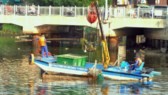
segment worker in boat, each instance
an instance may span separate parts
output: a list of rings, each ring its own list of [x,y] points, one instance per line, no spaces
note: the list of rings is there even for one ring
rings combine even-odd
[[[134,70],[140,66],[141,66],[142,62],[142,58],[140,56],[136,55],[134,64],[131,64],[130,70]]]
[[[48,49],[46,41],[44,34],[42,34],[39,38],[39,44],[41,48],[41,51],[42,57],[48,57]]]

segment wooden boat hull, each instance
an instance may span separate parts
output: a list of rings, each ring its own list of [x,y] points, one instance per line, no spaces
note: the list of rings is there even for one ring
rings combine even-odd
[[[63,74],[79,76],[88,76],[89,74],[89,69],[93,67],[94,63],[86,63],[86,66],[84,67],[71,66],[59,64],[58,65],[55,61],[55,59],[50,58],[47,58],[39,60],[38,59],[33,62],[39,67],[46,72],[50,72]],[[117,67],[109,67],[109,68],[105,70],[103,69],[103,65],[99,64],[97,64],[96,69],[101,70],[102,72],[103,77],[109,79],[117,80],[138,81],[145,81],[143,80],[149,81],[153,76],[149,74],[138,74],[125,72],[124,70],[119,70],[121,69]],[[116,69],[118,68],[118,71],[114,70],[114,68]]]

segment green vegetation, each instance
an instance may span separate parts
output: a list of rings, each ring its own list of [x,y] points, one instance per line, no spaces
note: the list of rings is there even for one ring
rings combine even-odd
[[[89,6],[90,4],[93,0],[27,0],[28,3],[42,6],[50,6],[48,5],[55,6]],[[98,0],[99,5],[98,3],[99,6],[103,6],[105,4],[105,0]],[[111,4],[112,4],[112,0],[108,0],[108,3]]]
[[[16,56],[16,54],[17,53],[13,52],[17,50],[16,45],[14,42],[14,40],[15,39],[11,38],[0,37],[0,50],[1,48],[0,52],[0,56]],[[11,49],[11,47],[12,47],[12,48]]]
[[[0,58],[5,58],[9,59],[12,58],[10,59],[15,58],[19,58],[23,56],[24,55],[29,55],[32,49],[31,43],[32,45],[31,41],[30,43],[17,43],[15,42],[15,38],[6,36],[1,36],[0,39]]]
[[[20,26],[15,25],[11,24],[3,24],[2,27],[2,31],[5,32],[19,33],[23,32],[22,31],[22,27]]]
[[[5,5],[5,4],[14,5],[23,3],[23,0],[0,0],[1,3]]]

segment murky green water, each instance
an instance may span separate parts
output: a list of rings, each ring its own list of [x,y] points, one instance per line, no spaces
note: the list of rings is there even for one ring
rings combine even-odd
[[[146,66],[155,68],[157,70],[161,71],[163,75],[158,77],[154,79],[154,84],[150,86],[146,86],[139,83],[133,83],[129,82],[129,83],[122,82],[110,80],[106,80],[102,82],[98,83],[95,83],[87,80],[81,81],[80,80],[76,81],[64,81],[66,80],[58,81],[42,81],[40,77],[40,72],[39,68],[34,65],[29,65],[28,62],[28,56],[32,50],[32,44],[30,43],[15,43],[14,39],[12,38],[2,38],[1,36],[0,41],[0,95],[113,95],[111,94],[118,95],[167,95],[168,93],[167,88],[168,90],[168,79],[167,66],[168,62],[167,55],[163,54],[159,55],[157,53],[156,57],[153,52],[150,52],[148,56],[146,56]],[[49,49],[53,49],[50,51],[58,51],[54,54],[58,54],[58,52],[64,52],[73,51],[68,47],[64,49],[54,48],[49,47]]]

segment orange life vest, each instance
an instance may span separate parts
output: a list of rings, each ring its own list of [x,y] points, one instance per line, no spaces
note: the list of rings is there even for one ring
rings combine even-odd
[[[46,44],[46,42],[45,37],[41,37],[40,36],[39,41],[40,46],[45,46]]]

